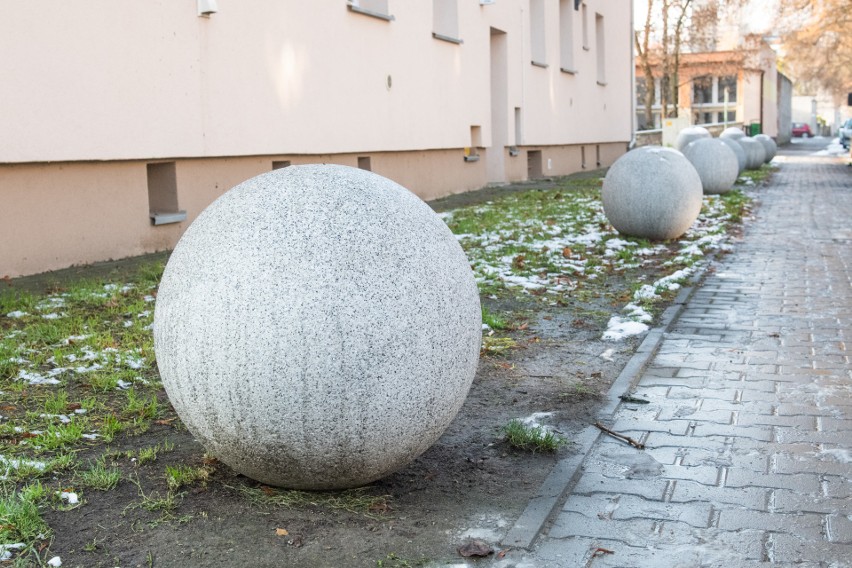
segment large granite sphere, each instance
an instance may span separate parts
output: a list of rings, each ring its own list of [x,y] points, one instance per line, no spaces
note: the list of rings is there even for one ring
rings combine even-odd
[[[644,238],[659,240],[676,238],[684,234],[698,217],[702,204],[702,187],[701,180],[696,170],[683,154],[676,150],[657,146],[648,146],[635,149],[620,157],[610,168],[603,182],[602,199],[605,214],[612,225],[623,234]]]
[[[720,137],[729,137],[738,140],[742,138],[747,137],[746,136],[742,129],[738,127],[727,127],[720,135]]]
[[[712,135],[706,128],[698,126],[686,127],[678,133],[675,144],[676,149],[682,152],[685,147],[691,142],[698,139],[707,138],[712,138]]]
[[[738,165],[738,173],[741,174],[746,168],[746,154],[741,145],[732,137],[724,137],[720,136],[717,140],[721,141],[729,147],[734,153],[737,159]]]
[[[694,166],[701,180],[704,194],[721,194],[730,191],[736,181],[739,174],[738,162],[735,154],[726,144],[718,139],[711,138],[694,140],[683,151],[684,155]]]
[[[266,484],[301,489],[332,489],[363,485],[403,467],[435,442],[461,408],[476,371],[481,343],[481,313],[477,287],[466,256],[447,226],[426,204],[398,184],[367,171],[340,165],[293,166],[260,175],[233,188],[210,205],[189,227],[170,257],[159,288],[154,321],[155,353],[166,393],[188,429],[211,453],[238,472]]]
[[[748,137],[744,137],[736,140],[742,147],[746,156],[746,169],[750,170],[759,169],[765,161],[766,153],[764,147],[760,142]]]
[[[777,152],[777,145],[773,139],[769,136],[765,134],[761,134],[754,136],[754,139],[763,145],[766,154],[765,161],[767,163],[771,161],[775,156]]]

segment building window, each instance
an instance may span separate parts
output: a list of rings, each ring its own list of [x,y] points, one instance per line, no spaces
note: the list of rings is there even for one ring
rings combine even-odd
[[[347,0],[347,6],[350,11],[372,17],[388,21],[392,21],[396,18],[389,13],[388,0]]]
[[[547,66],[545,28],[545,23],[544,0],[530,0],[530,8],[529,12],[530,24],[531,58],[534,65],[545,67]]]
[[[581,6],[582,40],[582,46],[584,50],[589,50],[589,43],[588,20],[588,11],[587,6],[584,2]]]
[[[433,0],[433,32],[432,34],[434,38],[458,44],[463,43],[459,37],[457,0]]]
[[[728,95],[728,102],[733,103],[737,101],[737,76],[724,76],[718,78],[718,102],[724,103],[725,99],[725,92],[727,89]]]
[[[574,12],[575,0],[560,0],[559,7],[560,47],[560,67],[562,71],[570,73],[575,73],[574,50]]]
[[[713,102],[712,89],[713,91],[713,84],[712,77],[708,76],[701,76],[693,78],[693,90],[692,105],[711,103]]]
[[[282,169],[291,166],[291,162],[290,160],[286,160],[284,161],[273,161],[272,164],[272,168],[273,170]]]
[[[358,168],[364,170],[368,171],[372,171],[371,168],[371,158],[368,156],[362,156],[357,158]]]
[[[162,162],[146,164],[149,205],[149,215],[154,225],[160,225],[180,222],[186,220],[186,211],[179,211],[178,203],[175,162]]]
[[[597,81],[599,85],[606,85],[605,44],[604,21],[604,17],[599,14],[595,14],[596,53],[597,69]]]

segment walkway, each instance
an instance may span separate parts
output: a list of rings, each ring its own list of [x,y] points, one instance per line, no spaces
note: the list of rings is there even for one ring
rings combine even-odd
[[[781,164],[771,185],[759,191],[760,209],[734,253],[720,259],[686,305],[635,389],[636,396],[647,398],[650,404],[621,404],[611,427],[647,444],[644,451],[602,435],[586,459],[580,477],[569,498],[538,542],[529,561],[539,567],[654,567],[741,566],[767,562],[805,566],[852,566],[852,373],[847,348],[852,349],[852,173],[844,159],[809,156],[809,143],[796,145],[775,159]]]

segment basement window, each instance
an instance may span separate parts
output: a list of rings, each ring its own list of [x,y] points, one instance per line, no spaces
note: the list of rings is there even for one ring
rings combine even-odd
[[[368,156],[357,157],[358,168],[364,170],[368,171],[372,171],[371,168],[371,158]]]
[[[396,18],[389,13],[388,0],[347,0],[347,8],[352,12],[387,21],[392,21]]]
[[[146,164],[149,205],[149,215],[154,225],[177,223],[186,220],[186,211],[181,211],[178,206],[175,162],[161,162]]]
[[[282,169],[291,166],[291,161],[289,160],[285,160],[287,161],[273,161],[272,164],[272,169],[275,170]]]

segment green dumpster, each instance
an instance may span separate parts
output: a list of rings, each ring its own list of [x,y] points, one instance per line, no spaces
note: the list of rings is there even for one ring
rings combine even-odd
[[[749,125],[748,134],[750,136],[755,136],[762,133],[761,125],[758,121]]]

